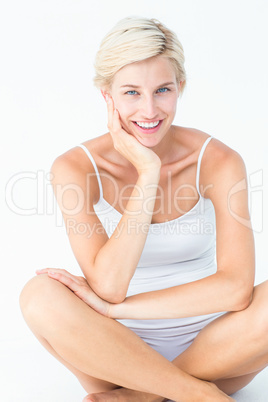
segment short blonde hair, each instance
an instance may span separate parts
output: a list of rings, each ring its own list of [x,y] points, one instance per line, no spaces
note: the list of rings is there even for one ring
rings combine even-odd
[[[109,31],[102,41],[95,60],[95,68],[96,74],[94,78],[94,83],[97,88],[103,88],[111,86],[114,75],[123,67],[129,64],[147,59],[156,56],[161,55],[170,59],[175,69],[177,83],[181,82],[181,94],[186,84],[186,74],[184,66],[185,61],[183,48],[175,33],[169,29],[157,20],[140,17],[128,17],[119,21],[111,31]]]

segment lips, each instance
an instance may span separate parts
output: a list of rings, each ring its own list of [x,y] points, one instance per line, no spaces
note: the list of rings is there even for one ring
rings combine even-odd
[[[149,129],[154,128],[158,126],[160,122],[160,120],[156,120],[158,121],[150,122],[138,122],[140,121],[135,122],[138,126],[145,129]]]
[[[149,122],[138,122],[133,121],[133,123],[138,130],[140,132],[144,134],[151,134],[157,132],[161,126],[163,120],[157,120],[159,121]],[[143,126],[142,128],[139,124],[142,124]],[[157,123],[157,125],[154,124]],[[151,125],[152,127],[149,126]]]

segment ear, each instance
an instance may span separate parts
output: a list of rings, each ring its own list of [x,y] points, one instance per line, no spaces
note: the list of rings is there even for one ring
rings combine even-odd
[[[103,89],[101,89],[102,96],[103,96],[106,102],[107,102],[109,96],[110,96],[107,90]]]
[[[180,81],[178,85],[177,83],[178,93],[178,99],[181,93],[181,89],[183,81]]]

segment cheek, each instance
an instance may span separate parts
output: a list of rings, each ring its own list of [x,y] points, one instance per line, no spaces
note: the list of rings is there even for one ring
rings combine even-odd
[[[164,105],[165,109],[163,110],[165,110],[167,114],[174,114],[176,113],[177,105],[177,98],[175,99],[171,99],[166,102],[165,103],[165,107]]]
[[[115,100],[115,104],[114,102],[116,108],[119,112],[121,119],[127,118],[136,112],[136,108],[132,105],[126,102],[118,101],[116,102]]]

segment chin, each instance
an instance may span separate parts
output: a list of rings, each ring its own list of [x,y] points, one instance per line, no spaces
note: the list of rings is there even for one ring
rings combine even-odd
[[[159,140],[151,138],[138,138],[135,136],[136,139],[144,146],[148,148],[153,148],[159,144]]]

